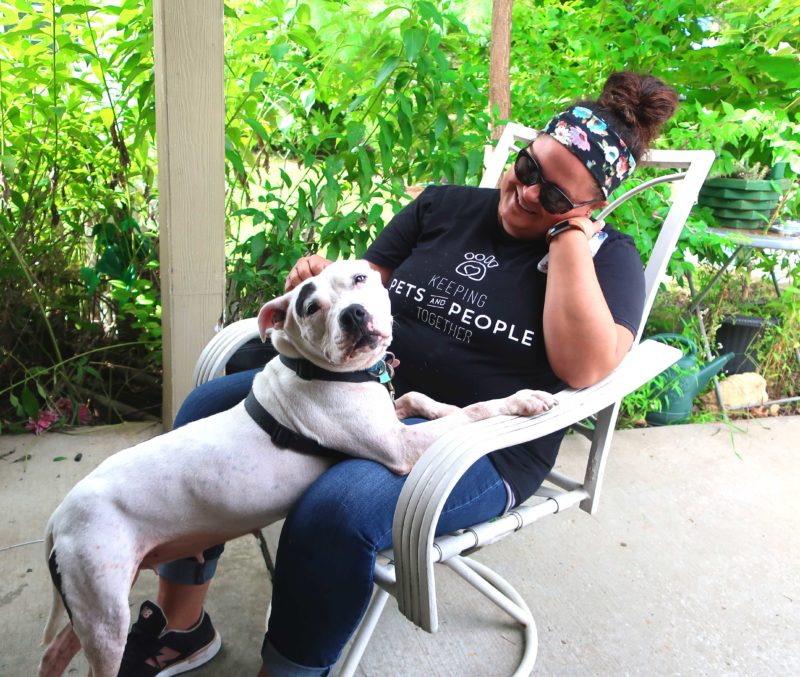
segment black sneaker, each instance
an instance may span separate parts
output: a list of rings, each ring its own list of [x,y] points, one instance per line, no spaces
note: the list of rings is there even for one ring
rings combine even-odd
[[[200,620],[193,628],[184,631],[176,630],[166,630],[167,621],[163,612],[157,604],[147,600],[141,606],[138,620],[133,625],[129,634],[118,677],[169,677],[190,671],[210,661],[218,652],[221,646],[221,637],[214,628],[205,610]]]

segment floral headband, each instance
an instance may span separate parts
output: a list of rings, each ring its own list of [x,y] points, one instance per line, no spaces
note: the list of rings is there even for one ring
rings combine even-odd
[[[566,147],[584,163],[598,184],[606,198],[635,170],[636,163],[624,141],[600,118],[590,109],[578,105],[557,115],[549,122],[544,131]]]

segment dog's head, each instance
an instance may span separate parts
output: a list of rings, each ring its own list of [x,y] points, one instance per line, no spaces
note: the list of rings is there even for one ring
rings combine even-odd
[[[368,368],[383,356],[392,339],[392,321],[389,297],[378,273],[369,267],[366,261],[335,261],[316,276],[306,280],[290,292],[265,304],[259,312],[258,322],[261,339],[265,340],[268,330],[273,344],[278,351],[290,357],[302,357],[324,368],[335,371],[354,371]]]

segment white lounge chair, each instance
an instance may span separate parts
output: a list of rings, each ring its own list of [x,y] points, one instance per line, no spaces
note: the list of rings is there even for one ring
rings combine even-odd
[[[525,648],[515,675],[527,675],[533,670],[538,646],[536,627],[530,609],[509,582],[484,565],[470,558],[469,553],[494,543],[543,517],[577,506],[592,515],[597,509],[605,466],[622,398],[659,374],[682,356],[678,349],[653,341],[640,342],[641,334],[669,260],[687,218],[714,159],[713,151],[652,150],[639,166],[686,170],[649,180],[622,195],[598,215],[604,217],[629,198],[655,184],[674,181],[669,199],[670,207],[646,266],[646,298],[639,332],[628,355],[614,372],[590,388],[560,391],[556,408],[536,418],[504,416],[469,424],[446,435],[428,449],[407,478],[395,512],[393,528],[393,551],[384,552],[375,569],[376,592],[347,654],[339,666],[339,675],[353,675],[390,594],[396,596],[401,613],[428,633],[437,631],[438,623],[434,563],[445,564],[519,622],[524,632]],[[446,498],[459,479],[478,458],[495,450],[534,439],[572,425],[592,441],[583,478],[575,480],[553,471],[535,497],[499,518],[456,533],[434,538],[434,530]],[[222,374],[227,360],[242,344],[258,335],[255,318],[227,326],[206,346],[197,364],[194,377],[196,386]],[[507,126],[487,164],[481,187],[496,187],[511,153],[534,138],[537,131],[512,122]],[[579,423],[595,414],[593,429]]]

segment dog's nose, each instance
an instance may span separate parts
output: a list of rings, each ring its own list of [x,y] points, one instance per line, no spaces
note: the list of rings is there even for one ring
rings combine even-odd
[[[351,304],[341,311],[339,318],[340,323],[343,328],[348,331],[354,331],[359,330],[364,334],[367,330],[367,324],[369,319],[369,315],[365,308],[359,304]]]

